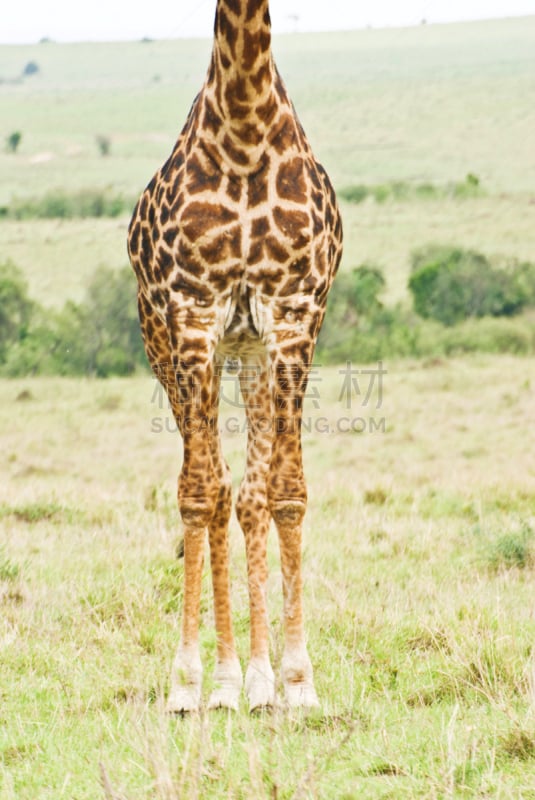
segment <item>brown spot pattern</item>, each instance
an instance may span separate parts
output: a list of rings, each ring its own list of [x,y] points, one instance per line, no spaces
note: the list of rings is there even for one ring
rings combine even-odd
[[[214,585],[218,663],[236,655],[230,616],[227,529],[231,506],[231,482],[218,439],[217,404],[223,359],[229,353],[241,358],[240,384],[249,423],[246,470],[237,498],[237,514],[245,536],[251,609],[251,653],[254,658],[268,659],[269,641],[264,592],[267,578],[266,543],[271,518],[275,519],[280,537],[282,574],[293,590],[285,593],[286,640],[305,653],[305,661],[294,668],[312,686],[303,633],[300,588],[300,526],[306,503],[300,436],[302,405],[314,345],[324,313],[327,294],[338,267],[342,248],[342,225],[333,189],[324,170],[315,160],[272,59],[268,0],[218,0],[213,53],[206,82],[197,97],[172,154],[141,195],[129,228],[128,252],[139,283],[138,308],[145,349],[153,370],[167,392],[184,444],[184,461],[179,480],[178,498],[185,528],[185,573],[182,643],[189,646],[196,641],[201,574],[194,554],[199,528],[208,527]],[[234,318],[223,320],[231,307]],[[262,300],[259,318],[254,309]]]

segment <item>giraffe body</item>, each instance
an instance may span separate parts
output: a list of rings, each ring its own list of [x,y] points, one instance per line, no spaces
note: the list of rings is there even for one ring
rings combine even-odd
[[[218,646],[214,688],[209,705],[237,708],[242,676],[232,633],[228,563],[228,524],[232,503],[230,474],[221,451],[217,422],[221,374],[226,357],[237,361],[248,422],[247,464],[235,507],[245,537],[251,617],[251,657],[244,681],[251,709],[275,703],[274,675],[270,664],[265,590],[267,578],[266,543],[272,517],[279,533],[284,600],[285,638],[282,672],[287,702],[293,707],[318,704],[304,638],[301,603],[301,527],[306,505],[300,438],[302,403],[315,343],[323,318],[327,294],[339,264],[342,246],[342,227],[334,193],[325,171],[315,160],[272,59],[268,0],[218,0],[213,51],[209,72],[172,153],[139,199],[129,230],[128,250],[138,281],[139,314],[145,347],[151,366],[167,392],[184,444],[184,460],[178,484],[178,501],[184,528],[185,581],[181,639],[174,664],[168,708],[179,713],[199,707],[202,671],[198,643],[200,588],[206,530],[209,538]]]

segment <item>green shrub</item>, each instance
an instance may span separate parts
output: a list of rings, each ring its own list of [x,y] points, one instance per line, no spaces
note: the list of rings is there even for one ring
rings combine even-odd
[[[534,543],[535,534],[530,525],[522,520],[519,525],[513,526],[511,530],[504,532],[491,532],[486,542],[482,543],[483,550],[482,554],[488,565],[494,571],[515,568],[522,569],[533,566],[535,558]]]
[[[428,200],[435,199],[440,196],[440,192],[438,188],[434,184],[430,183],[422,183],[415,186],[414,192],[417,199],[424,200]]]
[[[33,308],[33,304],[28,295],[28,286],[21,270],[9,260],[0,264],[0,363],[4,360],[10,347],[26,335]]]
[[[359,184],[340,189],[338,192],[339,197],[351,203],[358,204],[364,201],[368,197],[370,190],[364,184]]]
[[[364,265],[356,269],[338,274],[329,296],[325,318],[316,349],[316,361],[323,364],[351,361],[370,363],[387,358],[430,358],[477,352],[529,355],[535,353],[535,322],[533,314],[526,313],[521,316],[470,318],[456,324],[447,326],[433,317],[423,318],[412,310],[401,305],[385,308],[379,299],[386,283],[381,271],[377,266]],[[533,265],[523,264],[509,272],[517,280],[520,274],[526,287],[533,276]],[[426,262],[426,252],[419,251],[413,256],[416,269]],[[451,252],[449,248],[436,249],[439,254]],[[528,296],[528,290],[523,288],[524,296]]]
[[[111,140],[108,136],[102,135],[96,135],[96,141],[97,147],[101,156],[105,157],[109,155],[111,150]]]
[[[371,197],[380,204],[390,200],[401,202],[415,200],[424,200],[451,199],[462,200],[480,196],[483,192],[478,177],[470,172],[464,180],[445,184],[434,184],[429,182],[417,183],[410,183],[406,181],[393,181],[368,186],[361,184],[344,187],[338,190],[339,197],[348,202],[357,204],[363,202],[366,198]]]
[[[5,216],[21,220],[37,218],[52,219],[115,217],[130,210],[134,203],[120,195],[112,195],[108,190],[86,189],[73,194],[69,194],[61,190],[50,191],[40,198],[14,198],[6,208]]]
[[[8,152],[12,153],[16,153],[22,139],[22,133],[19,131],[13,131],[6,139],[6,148]]]
[[[373,265],[366,264],[347,272],[339,273],[330,292],[325,320],[319,337],[317,351],[324,361],[334,363],[348,359],[350,350],[358,346],[361,361],[375,360],[378,347],[375,338],[365,334],[370,321],[382,308],[379,296],[385,285],[385,279],[380,269]]]
[[[86,374],[104,377],[115,374],[126,375],[147,364],[140,332],[137,310],[135,278],[130,268],[126,267],[119,271],[102,268],[95,273],[88,287],[84,302],[79,304],[68,301],[60,312],[49,310],[34,305],[31,319],[23,336],[18,335],[6,350],[1,367],[1,374],[11,377],[35,374],[81,375]]]
[[[416,251],[412,258],[412,270],[408,286],[413,298],[414,308],[422,317],[435,319],[446,325],[452,325],[471,317],[496,316],[511,316],[521,311],[530,300],[521,283],[515,269],[495,269],[485,256],[477,252],[456,247],[431,245]]]
[[[40,72],[40,68],[38,64],[34,61],[29,61],[25,66],[23,70],[23,76],[31,76],[36,74]]]
[[[322,363],[342,363],[349,360],[370,363],[386,357],[399,357],[435,354],[437,346],[442,349],[444,344],[441,338],[437,345],[436,330],[442,335],[443,329],[438,323],[423,321],[411,311],[399,305],[393,308],[385,308],[381,302],[380,296],[385,286],[385,280],[382,272],[378,267],[366,264],[349,272],[339,273],[329,296],[326,315],[318,340],[315,358]]]
[[[457,199],[465,199],[479,196],[481,194],[480,179],[474,173],[468,173],[464,181],[453,184],[452,191],[452,195]]]
[[[535,263],[529,262],[514,262],[509,268],[513,275],[516,283],[517,290],[525,299],[526,306],[531,307],[535,307]]]
[[[388,184],[380,184],[373,187],[371,192],[374,199],[377,203],[381,204],[387,201],[391,197],[392,193],[391,186]]]

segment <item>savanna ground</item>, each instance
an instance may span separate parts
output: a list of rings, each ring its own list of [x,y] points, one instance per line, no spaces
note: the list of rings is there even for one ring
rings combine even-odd
[[[305,603],[308,636],[322,710],[306,717],[277,710],[262,717],[222,712],[170,720],[163,712],[169,669],[178,637],[183,563],[174,556],[181,531],[174,497],[181,447],[163,398],[149,375],[104,381],[31,378],[0,382],[1,447],[0,558],[0,797],[8,799],[179,798],[535,798],[535,679],[534,675],[535,453],[531,440],[534,421],[535,367],[533,360],[504,356],[385,363],[383,377],[361,371],[356,353],[352,367],[317,367],[308,392],[304,446],[309,495],[304,551]],[[315,149],[339,186],[390,181],[446,183],[477,173],[485,192],[474,198],[344,205],[347,245],[343,269],[371,259],[386,268],[387,299],[405,301],[410,250],[429,241],[450,242],[513,258],[533,258],[535,247],[534,161],[531,157],[535,112],[533,75],[535,18],[513,21],[326,36],[284,37],[276,42],[278,62]],[[41,196],[49,189],[107,188],[134,197],[167,154],[205,72],[208,42],[148,42],[128,45],[0,47],[2,126],[24,133],[17,155],[0,154],[2,204],[17,196]],[[126,218],[100,220],[0,220],[0,251],[24,269],[33,295],[51,306],[79,296],[95,265],[123,266]],[[245,662],[248,646],[248,611],[242,536],[234,518],[231,527],[233,597],[239,653]],[[222,437],[237,486],[243,467],[242,411],[229,376],[222,406]],[[269,599],[274,663],[280,662],[282,642],[280,574],[276,537],[271,535]],[[215,650],[208,570],[201,604],[207,692]],[[30,59],[40,63],[40,73],[19,83],[10,82]],[[95,147],[96,135],[110,135],[111,155],[102,158]]]

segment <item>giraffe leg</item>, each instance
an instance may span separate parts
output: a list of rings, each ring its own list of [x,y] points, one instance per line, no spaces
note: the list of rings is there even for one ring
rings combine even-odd
[[[317,707],[319,703],[314,686],[311,662],[307,651],[303,624],[301,556],[302,540],[302,521],[305,513],[307,496],[302,464],[301,433],[302,406],[310,362],[306,363],[285,357],[283,348],[271,351],[272,379],[272,389],[275,412],[274,436],[268,484],[268,503],[277,527],[280,547],[284,605],[285,642],[282,664],[282,675],[287,704],[291,707]]]
[[[180,713],[194,711],[199,708],[201,699],[202,667],[199,650],[198,627],[204,547],[206,531],[204,527],[186,526],[184,532],[184,594],[182,614],[182,623],[180,643],[173,664],[171,678],[171,685],[166,708],[169,713]]]
[[[250,608],[250,633],[251,655],[246,674],[246,691],[251,711],[263,707],[273,706],[275,701],[275,682],[269,656],[269,630],[266,604],[267,564],[267,540],[271,518],[267,501],[267,479],[271,450],[271,405],[265,358],[256,360],[243,359],[240,380],[241,389],[246,405],[248,425],[247,459],[245,474],[240,487],[236,507],[237,515],[245,537]]]
[[[215,623],[217,635],[217,661],[213,676],[214,687],[209,700],[209,708],[223,707],[237,710],[243,681],[241,668],[236,651],[232,627],[230,590],[228,526],[232,507],[232,487],[230,471],[223,457],[219,436],[214,434],[212,445],[212,457],[220,482],[219,494],[214,515],[208,526],[209,535]],[[216,364],[216,374],[213,383],[213,395],[212,399],[213,417],[212,429],[216,432],[220,381],[223,362]]]
[[[201,700],[202,667],[199,649],[199,622],[202,576],[206,531],[215,515],[221,488],[221,479],[213,460],[214,442],[212,393],[212,383],[214,379],[213,350],[209,337],[199,330],[195,342],[195,352],[191,353],[191,339],[182,339],[180,328],[171,328],[170,340],[174,342],[171,373],[167,379],[167,390],[183,440],[184,450],[183,463],[178,483],[178,502],[184,528],[184,587],[180,643],[173,663],[167,708],[169,712],[180,713],[197,710]],[[187,334],[192,335],[191,325]]]

